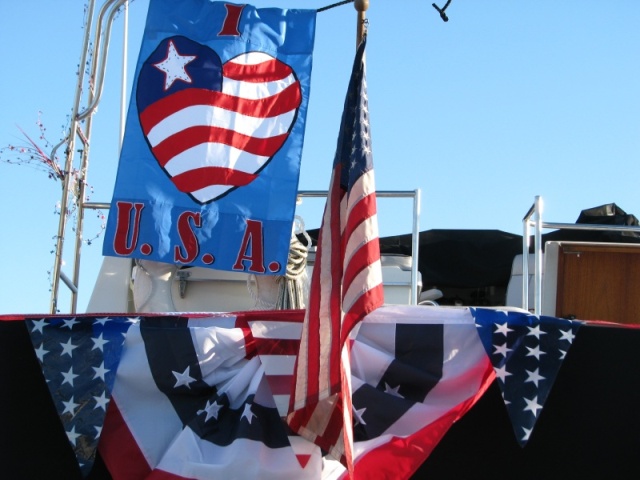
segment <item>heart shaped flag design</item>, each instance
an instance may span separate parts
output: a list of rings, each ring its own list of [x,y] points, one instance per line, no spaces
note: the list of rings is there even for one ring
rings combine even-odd
[[[139,119],[145,137],[155,158],[179,191],[189,194],[198,203],[203,204],[216,200],[234,189],[251,183],[284,144],[296,119],[302,98],[300,84],[291,67],[263,52],[250,52],[237,56],[223,64],[215,51],[186,37],[176,36],[163,40],[145,62],[140,71],[136,91],[136,97]]]

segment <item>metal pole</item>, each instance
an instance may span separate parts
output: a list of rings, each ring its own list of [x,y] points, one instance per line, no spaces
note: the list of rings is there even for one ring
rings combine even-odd
[[[357,34],[356,49],[362,40],[364,36],[365,31],[366,11],[369,7],[369,0],[355,0],[354,5],[357,12]]]
[[[521,305],[524,310],[529,310],[529,260],[530,238],[531,217],[535,211],[536,205],[534,202],[523,219],[522,252],[522,275],[523,279],[522,288],[522,296]]]
[[[421,192],[419,188],[414,191],[413,221],[412,242],[412,253],[411,276],[412,291],[411,300],[411,305],[418,305],[419,293],[417,290],[418,268],[419,252],[419,228],[420,206],[420,196]]]
[[[523,221],[522,251],[522,296],[521,307],[525,310],[529,310],[529,249],[530,245],[529,241],[530,231],[530,214],[527,214]]]
[[[92,130],[93,117],[102,89],[106,67],[106,61],[110,39],[111,28],[118,10],[126,0],[110,0],[105,3],[99,14],[99,24],[96,31],[95,56],[99,54],[101,62],[93,61],[90,76],[97,88],[90,90],[86,101],[94,106],[86,110],[84,134],[78,121],[78,134],[83,141],[83,146],[79,171],[78,184],[76,195],[77,206],[76,221],[76,233],[73,282],[76,290],[72,290],[70,310],[74,314],[77,308],[79,281],[80,283],[80,265],[83,240],[84,220],[84,205],[89,163],[91,130]],[[103,32],[102,26],[106,20],[106,25]],[[79,113],[78,120],[83,116]]]
[[[111,28],[116,14],[118,10],[126,0],[107,0],[99,15],[101,26],[108,7],[114,4],[109,11],[107,17],[105,30],[104,34],[100,35],[101,40],[96,44],[96,48],[101,48],[98,62],[97,75],[93,80],[95,93],[93,99],[85,109],[78,113],[78,120],[82,120],[93,113],[99,102],[103,91],[104,83],[104,78],[106,70],[107,56],[111,33]],[[98,50],[94,54],[94,61],[96,61]]]
[[[535,293],[534,304],[535,308],[534,313],[541,316],[542,304],[542,241],[541,235],[542,229],[542,214],[543,204],[541,196],[535,196],[535,232],[534,230],[535,237],[534,246],[535,244],[535,280],[534,295]]]
[[[88,53],[90,39],[91,35],[95,4],[95,0],[90,0],[87,10],[87,18],[83,43],[81,53],[81,59],[79,65],[77,86],[69,131],[67,138],[67,149],[65,153],[66,157],[64,169],[64,175],[60,210],[60,217],[56,241],[55,258],[52,273],[52,282],[50,308],[50,313],[54,314],[57,313],[59,286],[61,272],[64,241],[67,219],[67,210],[68,198],[71,181],[71,172],[73,168],[73,161],[78,112],[83,90],[85,66]],[[60,144],[56,145],[52,151],[51,160],[55,162],[55,153],[58,147],[64,143],[64,139]]]

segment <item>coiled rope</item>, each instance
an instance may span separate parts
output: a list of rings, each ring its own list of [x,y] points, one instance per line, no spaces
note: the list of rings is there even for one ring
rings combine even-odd
[[[305,298],[307,290],[308,278],[306,271],[308,252],[312,242],[304,227],[304,223],[301,217],[296,215],[285,274],[271,277],[278,287],[275,302],[269,300],[260,295],[258,278],[253,274],[249,276],[247,282],[248,289],[257,309],[271,310],[300,309],[305,308]],[[298,237],[299,233],[305,238],[307,245],[303,244]]]

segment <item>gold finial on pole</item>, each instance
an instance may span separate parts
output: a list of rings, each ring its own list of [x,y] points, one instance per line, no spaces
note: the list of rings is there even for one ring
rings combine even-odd
[[[359,45],[363,38],[365,31],[366,11],[369,7],[369,0],[354,0],[354,6],[357,11],[357,38],[356,47]]]

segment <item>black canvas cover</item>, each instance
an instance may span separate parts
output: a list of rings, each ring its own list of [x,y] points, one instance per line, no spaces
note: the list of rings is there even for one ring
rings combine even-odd
[[[583,210],[575,223],[605,224],[638,226],[639,224],[638,220],[634,215],[628,214],[621,208],[614,203],[611,203]]]
[[[496,285],[506,285],[508,281],[512,262],[515,255],[522,252],[522,236],[498,230],[477,230],[436,229],[419,232],[419,241],[418,268],[421,274],[425,288],[438,287],[482,287]],[[381,254],[393,254],[412,255],[412,234],[403,234],[394,236],[382,237],[380,241]],[[318,229],[308,231],[315,246],[317,239]]]
[[[418,268],[422,275],[424,288],[439,287],[437,288],[452,287],[467,288],[506,285],[509,279],[513,257],[522,251],[522,236],[498,230],[475,230],[436,229],[419,232],[419,243]],[[411,234],[397,236],[385,237],[380,240],[382,253],[398,253],[411,255]]]
[[[640,243],[640,234],[633,232],[597,231],[569,230],[557,230],[542,235],[543,239],[543,244],[549,241],[578,241],[628,243]],[[582,224],[622,226],[640,226],[640,223],[635,215],[628,214],[621,208],[614,203],[610,203],[582,210],[575,224]]]

